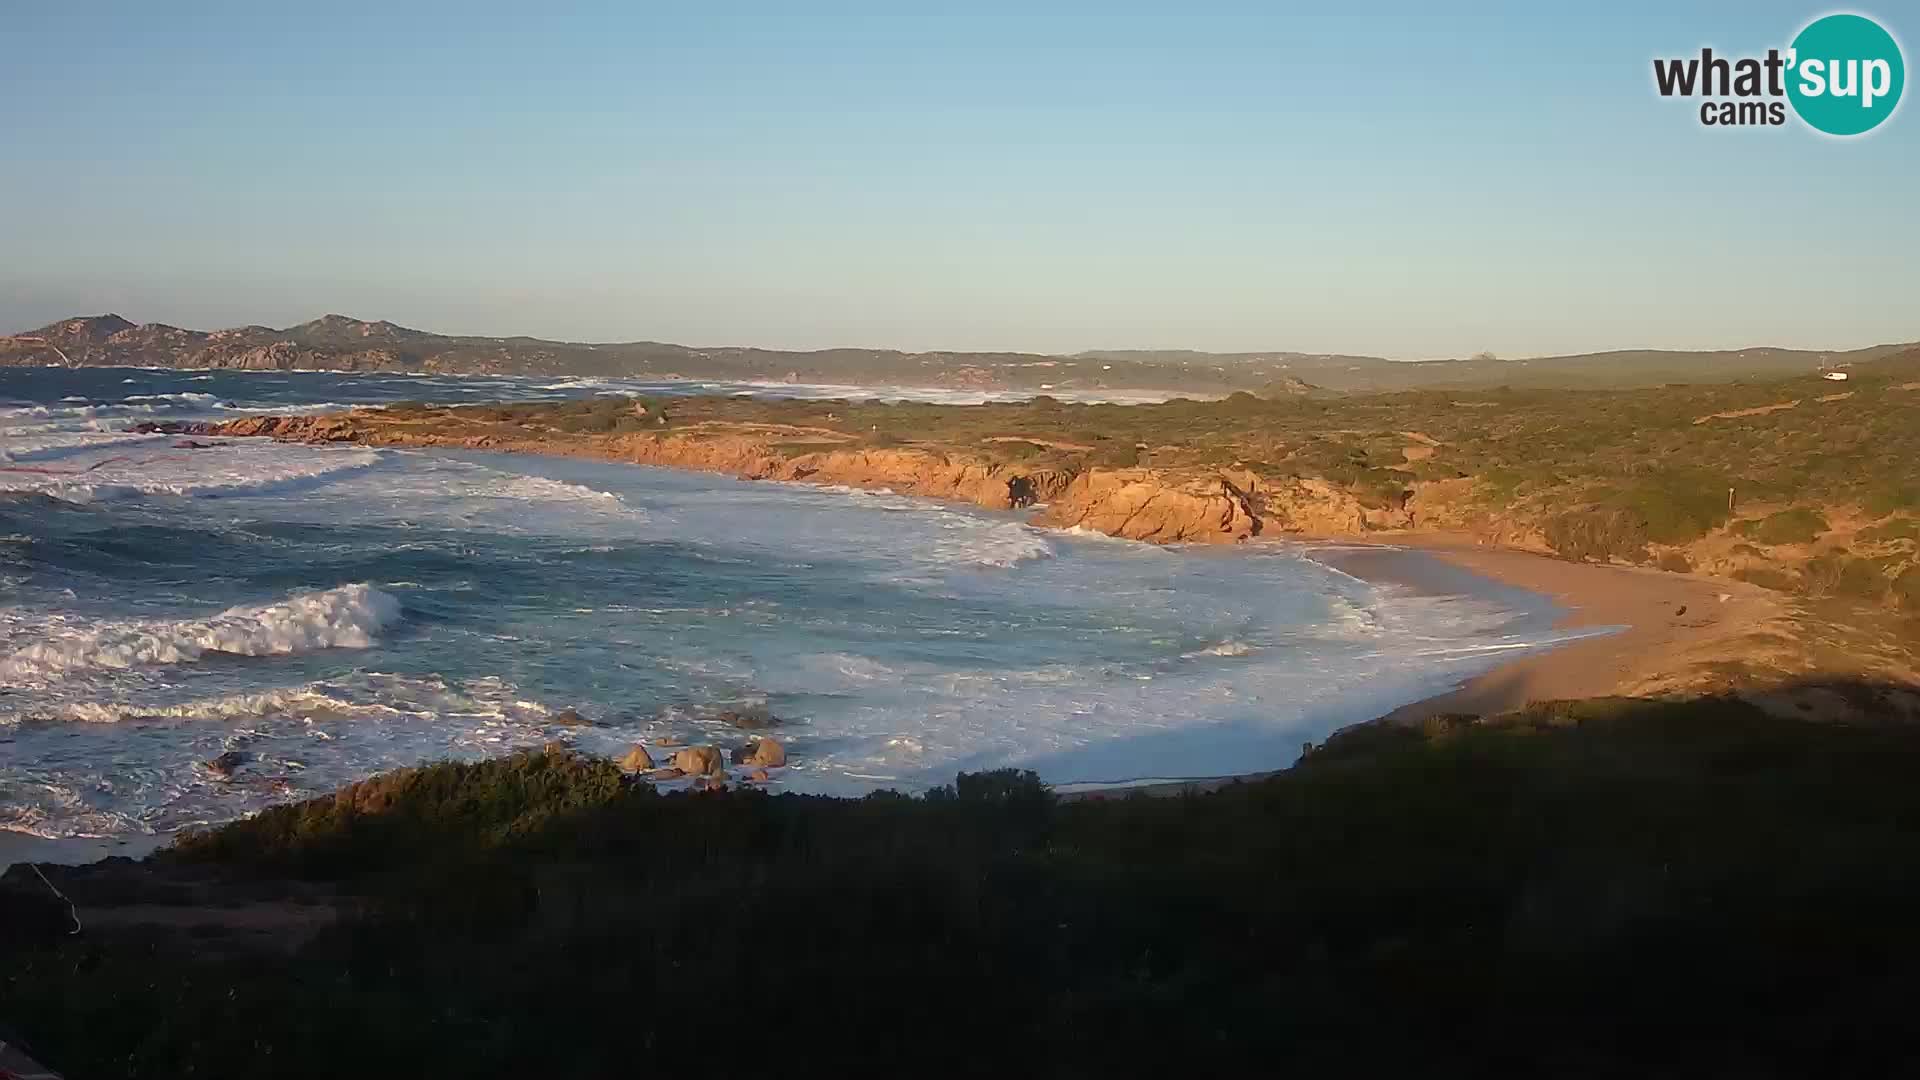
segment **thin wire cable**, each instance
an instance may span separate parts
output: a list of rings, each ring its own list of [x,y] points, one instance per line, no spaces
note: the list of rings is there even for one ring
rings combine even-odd
[[[68,905],[70,918],[73,923],[73,929],[69,932],[69,936],[78,935],[82,930],[82,923],[77,911],[77,907],[72,900],[51,883],[35,863],[29,863],[29,865],[44,884],[60,899]]]

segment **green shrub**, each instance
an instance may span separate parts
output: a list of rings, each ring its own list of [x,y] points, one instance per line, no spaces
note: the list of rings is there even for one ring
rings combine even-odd
[[[1680,469],[1659,469],[1638,477],[1615,493],[1608,501],[1613,505],[1637,515],[1648,540],[1665,544],[1681,544],[1700,538],[1728,518],[1728,486],[1724,479],[1716,475]]]
[[[1912,518],[1900,517],[1862,530],[1856,535],[1860,541],[1877,542],[1904,539],[1920,539],[1920,522]]]
[[[957,775],[955,784],[931,789],[926,797],[930,802],[953,801],[1009,807],[1051,806],[1053,794],[1033,771],[1007,768],[977,773],[961,773]]]
[[[1891,583],[1891,593],[1895,602],[1905,610],[1920,611],[1920,566],[1910,566],[1899,574]]]
[[[1656,564],[1658,568],[1664,571],[1676,573],[1690,573],[1693,568],[1692,564],[1685,554],[1677,550],[1669,550],[1662,553],[1659,557]]]
[[[1457,479],[1468,475],[1454,465],[1433,458],[1429,458],[1411,463],[1402,467],[1417,480],[1427,482]]]
[[[1750,531],[1743,529],[1743,533],[1769,546],[1810,543],[1831,527],[1821,511],[1809,508],[1793,508],[1775,513],[1751,525]]]
[[[72,936],[61,904],[26,947],[0,949],[0,1001],[33,1052],[73,1076],[601,1076],[704,1069],[771,1048],[805,1045],[819,1070],[871,1074],[936,1046],[953,1072],[1124,1076],[1189,1067],[1196,1048],[1278,1074],[1536,1076],[1823,1074],[1843,1060],[1859,1075],[1904,1075],[1912,1058],[1909,973],[1920,968],[1920,858],[1911,839],[1920,814],[1920,728],[1785,720],[1729,696],[1676,701],[1547,702],[1493,718],[1348,728],[1281,775],[1190,797],[1052,801],[1030,773],[977,773],[924,798],[885,793],[857,800],[741,792],[656,797],[583,764],[433,766],[348,797],[389,799],[359,814],[339,866],[421,867],[391,876],[333,875],[299,861],[300,881],[258,875],[253,843],[285,832],[240,822],[199,861],[47,872],[85,904],[86,932]],[[97,887],[117,878],[123,887],[211,898],[183,911],[205,929],[106,917]],[[326,820],[338,800],[327,797],[274,821]],[[47,912],[45,887],[23,872],[13,893]],[[1871,703],[1878,688],[1842,683],[1821,689]],[[416,824],[403,843],[373,827],[385,818]],[[957,1017],[995,1037],[951,1040]],[[12,906],[0,911],[0,939],[20,926]]]
[[[1544,531],[1547,542],[1554,551],[1565,557],[1581,561],[1609,562],[1616,559],[1637,564],[1648,560],[1647,545],[1649,538],[1641,518],[1626,510],[1597,508],[1562,513],[1548,520]]]
[[[1878,600],[1887,592],[1887,578],[1873,561],[1855,558],[1840,552],[1828,552],[1808,561],[1800,570],[1804,590],[1815,596],[1843,596],[1862,599]]]
[[[1482,473],[1480,477],[1480,486],[1483,496],[1490,501],[1499,504],[1509,503],[1518,492],[1525,479],[1524,474],[1518,469],[1502,466],[1495,466]]]
[[[609,802],[623,791],[621,772],[609,761],[566,752],[527,751],[475,764],[443,763],[395,770],[343,788],[337,795],[262,810],[259,814],[215,829],[182,833],[172,846],[173,855],[187,860],[274,867],[301,872],[355,873],[385,869],[435,853],[451,857],[526,835],[564,815]]]
[[[1885,482],[1869,491],[1862,501],[1863,508],[1874,517],[1881,517],[1902,510],[1920,509],[1920,486],[1902,481]]]
[[[1108,468],[1130,468],[1139,465],[1140,451],[1134,444],[1109,440],[1099,445],[1087,455],[1086,461],[1089,466]]]
[[[1749,583],[1776,591],[1789,592],[1795,591],[1796,582],[1794,578],[1783,572],[1767,568],[1743,568],[1734,571],[1732,576],[1737,580]]]

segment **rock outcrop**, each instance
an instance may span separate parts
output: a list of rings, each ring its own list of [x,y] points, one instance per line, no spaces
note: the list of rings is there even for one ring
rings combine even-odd
[[[732,763],[759,769],[784,767],[787,762],[787,756],[783,744],[771,737],[762,737],[734,750],[732,756]]]
[[[635,463],[729,473],[743,478],[810,482],[864,488],[883,487],[906,494],[963,500],[994,509],[1017,509],[1048,500],[1065,490],[1074,476],[1062,469],[1025,469],[982,459],[916,448],[829,450],[784,457],[765,441],[745,436],[681,435],[627,435],[614,438],[615,456]]]
[[[1111,470],[1093,469],[1079,475],[1047,509],[1041,519],[1056,526],[1084,528],[1119,537],[1156,543],[1241,541],[1261,533],[1263,525],[1246,492],[1218,473],[1177,477],[1150,469],[1135,468]]]
[[[636,432],[603,435],[550,433],[533,428],[508,436],[496,429],[408,424],[379,409],[299,416],[251,416],[217,424],[145,425],[150,430],[192,435],[263,436],[288,441],[392,447],[478,448],[610,459],[648,465],[724,473],[744,478],[828,484],[966,501],[1000,511],[1045,504],[1036,524],[1082,528],[1150,543],[1228,543],[1276,533],[1339,536],[1414,525],[1414,499],[1404,496],[1387,508],[1367,507],[1351,492],[1318,478],[1265,479],[1245,469],[1074,468],[1060,465],[1033,467],[922,447],[831,449],[792,454],[762,434],[739,430]],[[750,721],[735,726],[755,728],[750,710],[735,714]]]
[[[715,776],[724,778],[726,774],[725,762],[719,750],[711,746],[696,746],[677,751],[672,760],[673,767],[683,774],[693,776]]]
[[[761,730],[777,726],[783,722],[764,707],[755,706],[736,710],[723,710],[712,715],[713,719],[743,730]]]
[[[1298,477],[1276,482],[1241,474],[1245,477],[1246,489],[1258,507],[1269,532],[1325,536],[1359,535],[1373,530],[1411,527],[1413,519],[1404,496],[1396,507],[1376,508],[1366,507],[1354,494],[1320,478]]]
[[[618,765],[624,772],[631,773],[649,772],[654,769],[656,763],[643,745],[636,743],[618,761]]]

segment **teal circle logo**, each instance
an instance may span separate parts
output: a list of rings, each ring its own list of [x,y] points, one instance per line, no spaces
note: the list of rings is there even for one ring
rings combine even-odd
[[[1898,44],[1889,32],[1871,19],[1856,14],[1832,14],[1811,22],[1793,40],[1789,57],[1787,95],[1796,113],[1810,126],[1829,135],[1850,136],[1866,133],[1885,121],[1896,110],[1904,85],[1904,60]]]

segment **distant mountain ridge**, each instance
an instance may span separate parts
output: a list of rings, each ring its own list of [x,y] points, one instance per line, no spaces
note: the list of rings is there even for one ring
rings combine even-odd
[[[0,365],[151,366],[192,369],[361,371],[790,381],[1031,390],[1131,389],[1216,394],[1244,391],[1274,395],[1437,388],[1633,386],[1677,382],[1724,382],[1869,361],[1913,346],[1896,344],[1827,352],[1766,347],[1705,352],[1640,350],[1509,360],[1494,358],[1401,362],[1373,356],[1276,352],[1218,354],[1179,350],[1088,351],[1069,356],[1010,352],[919,352],[855,348],[791,351],[739,347],[699,348],[662,342],[578,343],[523,337],[451,336],[335,314],[283,329],[254,325],[205,332],[105,314],[65,319],[26,333],[0,338]]]

